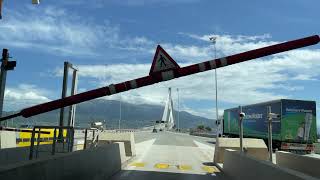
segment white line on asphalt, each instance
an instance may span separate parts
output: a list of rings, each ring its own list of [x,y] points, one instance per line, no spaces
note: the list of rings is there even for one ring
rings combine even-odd
[[[198,146],[198,147],[205,156],[207,156],[208,159],[213,160],[215,149],[215,147],[210,146],[203,143],[199,142],[195,140],[192,141]]]
[[[207,149],[213,149],[215,148],[211,146],[197,141],[195,140],[193,140],[196,145],[200,148]]]
[[[155,141],[156,140],[155,138],[150,140],[145,141],[135,144],[137,159],[133,161],[137,162],[141,162],[148,153],[151,147]],[[131,166],[130,166],[126,169],[131,170],[135,169],[135,167]]]

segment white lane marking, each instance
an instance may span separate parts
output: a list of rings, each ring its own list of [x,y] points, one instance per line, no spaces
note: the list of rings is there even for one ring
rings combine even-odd
[[[215,148],[211,146],[197,141],[195,140],[193,140],[196,145],[200,148],[207,149],[213,149]]]
[[[215,148],[215,147],[210,146],[206,144],[199,142],[195,140],[192,141],[198,146],[198,147],[201,151],[208,159],[212,160],[214,156]]]
[[[154,142],[156,139],[157,138],[154,138],[152,139],[140,142],[135,144],[135,146],[151,146]]]
[[[149,140],[138,143],[135,144],[137,155],[141,155],[145,154],[147,150],[149,150],[155,141],[156,140],[155,138],[150,140]]]
[[[154,143],[156,139],[155,138],[150,140],[145,141],[135,144],[137,159],[133,161],[135,162],[142,162],[144,158],[148,153],[151,147]],[[130,166],[127,168],[125,168],[129,170],[133,170],[137,167],[132,166]]]
[[[190,134],[182,133],[169,131],[165,131],[165,133],[169,133],[179,135],[188,136],[192,136]]]

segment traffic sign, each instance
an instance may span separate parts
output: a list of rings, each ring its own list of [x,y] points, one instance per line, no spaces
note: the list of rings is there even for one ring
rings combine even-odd
[[[172,69],[180,68],[179,66],[170,56],[160,45],[158,45],[156,51],[151,68],[149,74],[150,75],[157,72],[166,71]]]

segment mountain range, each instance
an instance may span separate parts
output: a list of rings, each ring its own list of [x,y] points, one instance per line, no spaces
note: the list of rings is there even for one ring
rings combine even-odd
[[[83,127],[88,127],[91,122],[98,121],[105,121],[107,128],[113,129],[119,127],[120,112],[120,102],[115,100],[96,99],[87,102],[81,103],[76,106],[76,118],[75,122],[76,126]],[[125,102],[121,102],[121,119],[120,124],[121,128],[139,128],[147,126],[151,126],[155,124],[155,122],[161,120],[164,109],[164,106],[157,105],[139,104],[133,104]],[[57,125],[59,121],[60,110],[55,110],[50,112],[49,112],[28,118],[18,117],[11,121],[9,119],[8,124],[12,123],[14,126],[27,125]],[[194,128],[198,126],[198,125],[202,125],[211,127],[215,126],[214,120],[194,115],[189,113],[185,111],[180,111],[179,116],[180,128],[186,129],[187,128]],[[65,116],[64,120],[66,125],[69,109],[70,108],[65,108]],[[176,122],[178,118],[178,112],[174,110],[174,115]],[[10,114],[14,112],[8,112],[4,114]]]

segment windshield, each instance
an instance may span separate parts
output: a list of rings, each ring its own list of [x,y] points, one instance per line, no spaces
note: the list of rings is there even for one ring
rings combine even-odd
[[[314,164],[320,163],[319,125],[317,116],[319,67],[319,26],[318,13],[319,2],[312,0],[308,2],[286,0],[279,2],[274,0],[258,3],[251,1],[167,0],[96,0],[84,1],[58,0],[6,1],[0,0],[0,43],[2,47],[0,86],[0,179],[18,178],[18,173],[28,177],[53,177],[57,179],[80,177],[84,179],[199,179],[244,179],[253,177],[300,177],[300,172],[307,177],[320,178]],[[44,172],[38,174],[28,175],[32,172]],[[293,171],[286,172],[286,167]],[[269,172],[280,172],[275,175]]]

